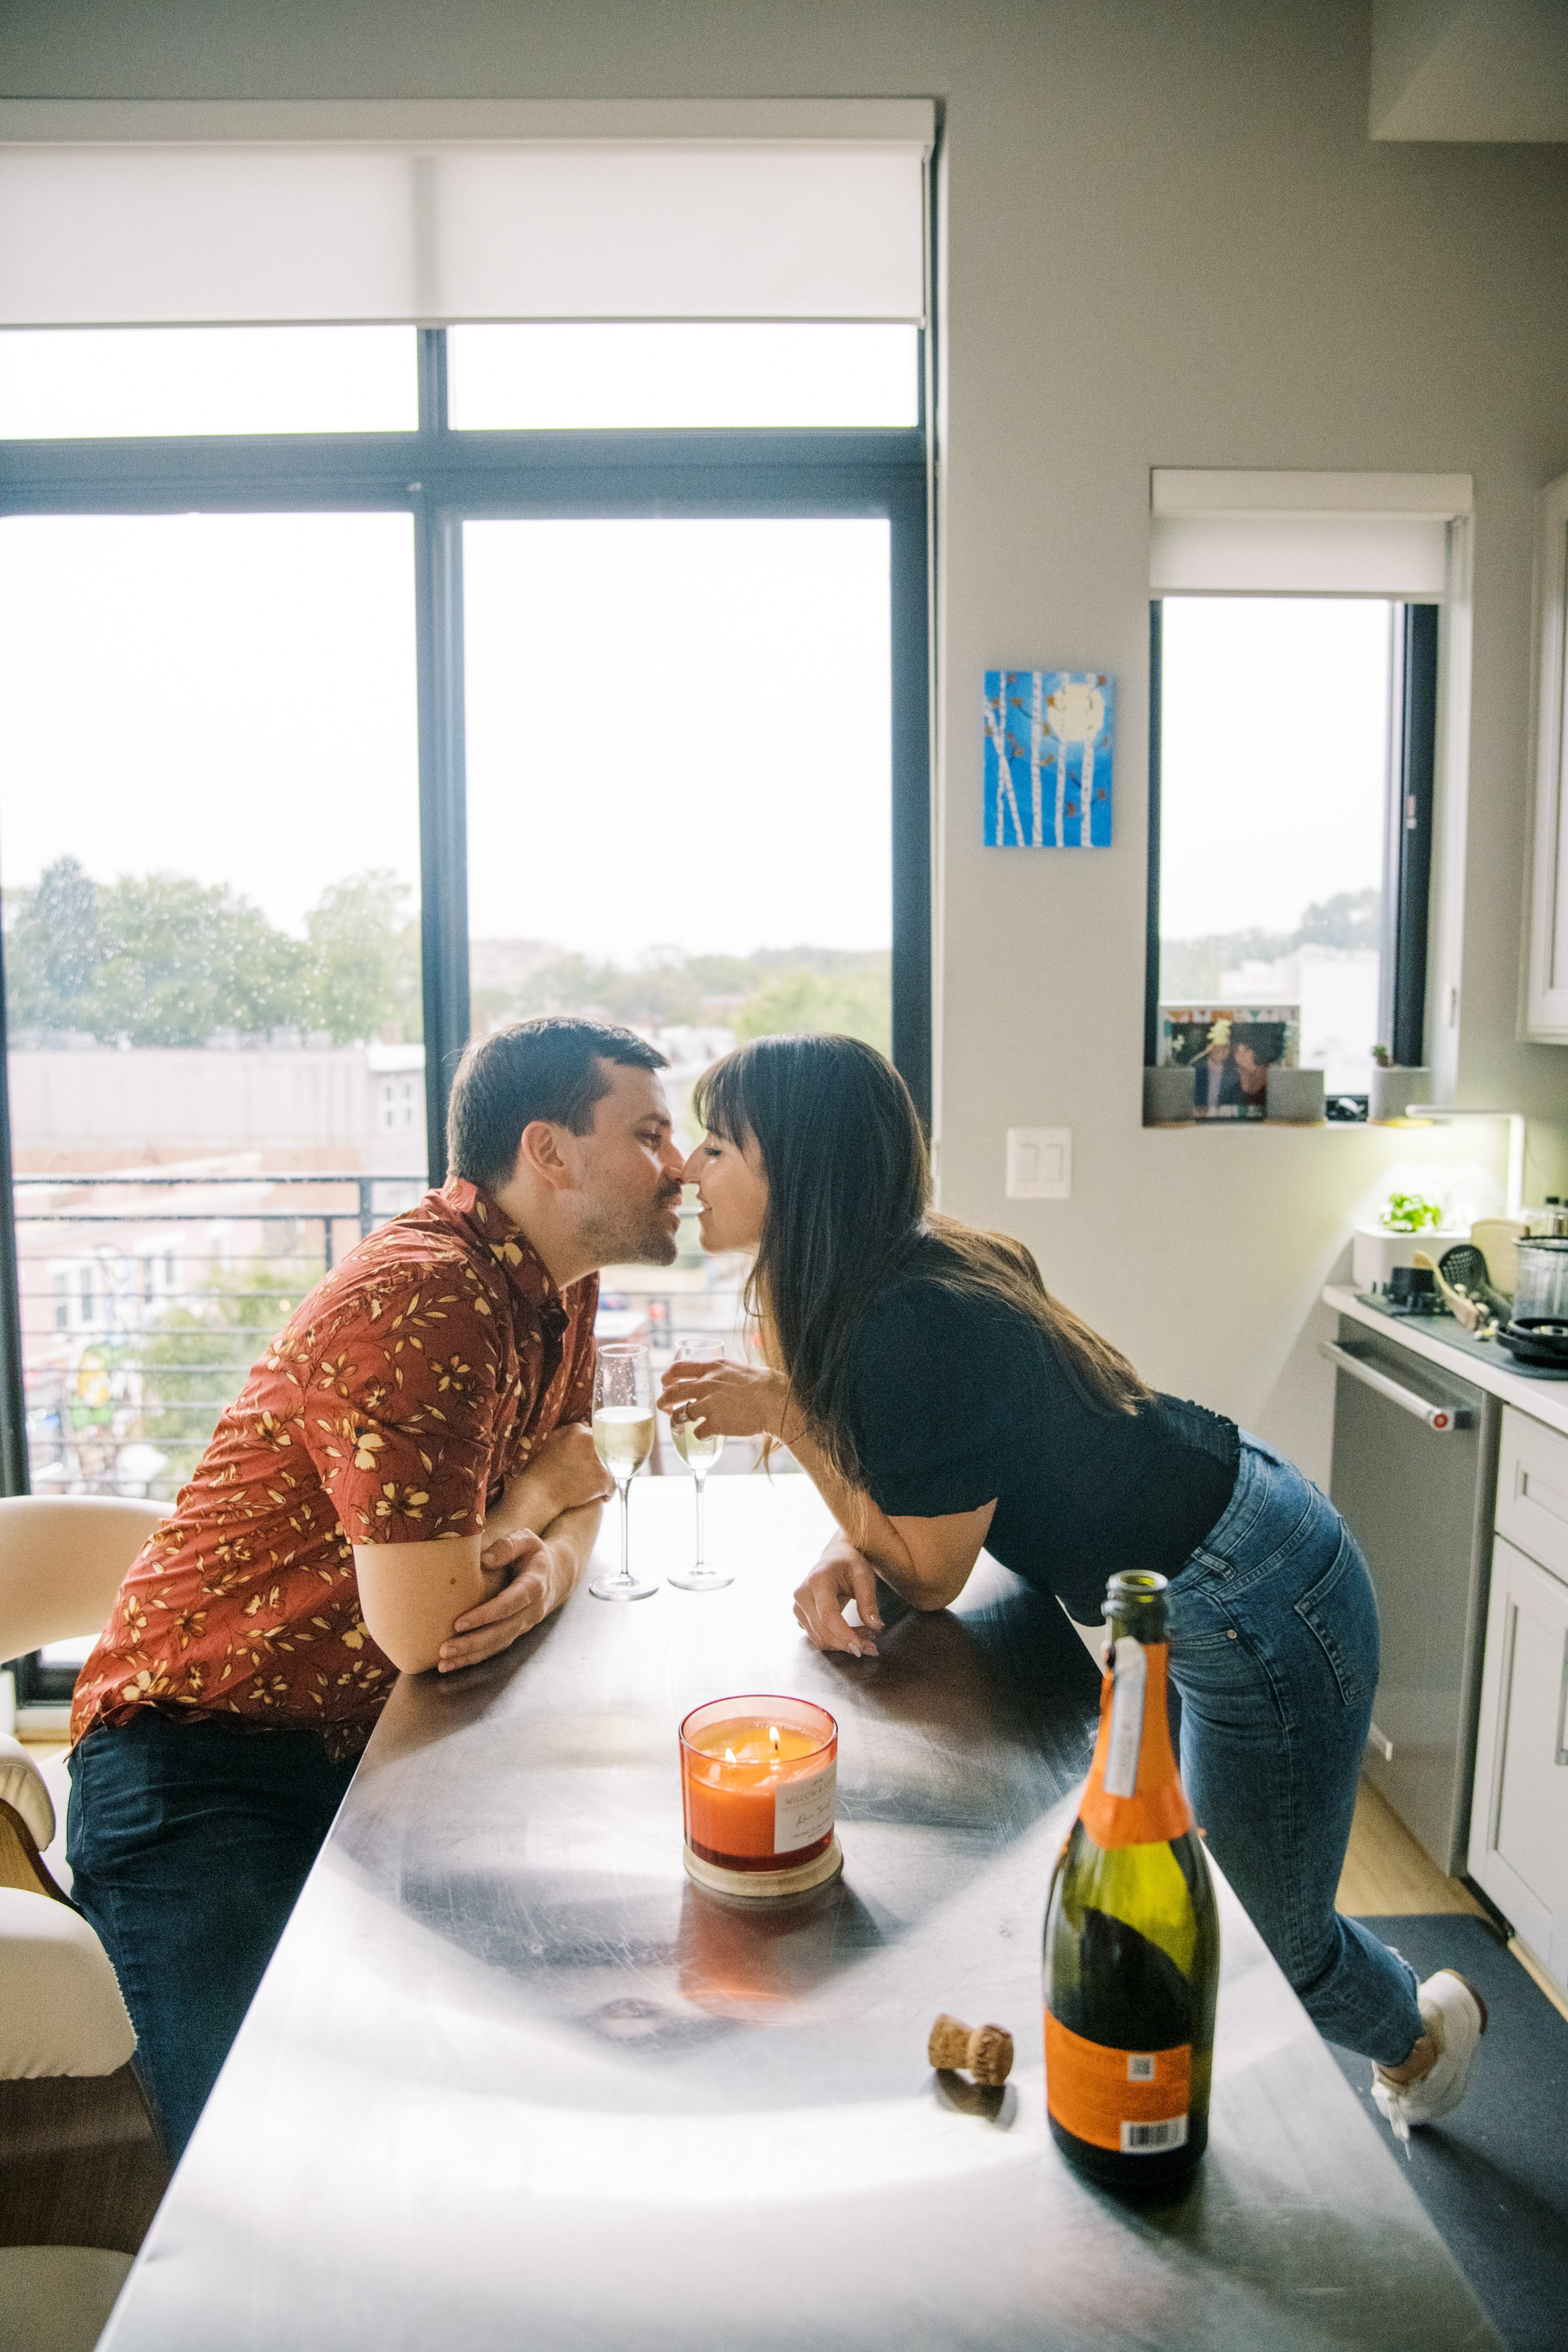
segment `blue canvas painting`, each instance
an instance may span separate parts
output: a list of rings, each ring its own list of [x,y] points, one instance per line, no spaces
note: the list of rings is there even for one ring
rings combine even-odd
[[[987,846],[1103,847],[1111,845],[1114,682],[1107,674],[993,671],[984,679],[984,842]]]

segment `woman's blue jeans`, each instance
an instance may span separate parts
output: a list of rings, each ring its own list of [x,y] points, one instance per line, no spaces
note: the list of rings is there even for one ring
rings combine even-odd
[[[1329,2039],[1390,2066],[1403,2063],[1424,2031],[1411,1968],[1356,1921],[1336,1915],[1335,1895],[1347,1843],[1380,1666],[1375,1599],[1361,1549],[1331,1503],[1300,1471],[1245,1433],[1232,1502],[1173,1582],[1169,1597],[1170,1672],[1181,1700],[1181,1770],[1196,1817],[1219,1864],[1318,2029]]]

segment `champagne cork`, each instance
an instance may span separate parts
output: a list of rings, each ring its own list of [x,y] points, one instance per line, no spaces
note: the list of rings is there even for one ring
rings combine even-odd
[[[973,2029],[948,2014],[941,2013],[931,2028],[928,2044],[928,2062],[936,2070],[967,2070],[979,2084],[994,2087],[1005,2083],[1014,2061],[1013,2037],[995,2024],[987,2024]]]

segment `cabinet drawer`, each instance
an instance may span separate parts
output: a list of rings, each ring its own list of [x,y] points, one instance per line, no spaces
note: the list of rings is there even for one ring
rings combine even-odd
[[[1558,1982],[1568,1980],[1568,1588],[1500,1538],[1495,1545],[1469,1850],[1469,1870]]]
[[[1496,1528],[1527,1554],[1559,1575],[1568,1578],[1568,1439],[1509,1406],[1503,1412],[1499,1464]]]

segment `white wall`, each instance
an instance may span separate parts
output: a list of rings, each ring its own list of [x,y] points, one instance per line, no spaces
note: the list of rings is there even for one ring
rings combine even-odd
[[[1307,1329],[1315,1290],[1394,1159],[1454,1158],[1452,1139],[1355,1133],[1147,1132],[1140,1125],[1145,815],[1147,502],[1152,465],[1465,471],[1476,481],[1474,707],[1458,1066],[1463,1098],[1516,1102],[1547,1120],[1568,1110],[1563,1052],[1514,1043],[1525,783],[1531,499],[1568,462],[1568,163],[1563,150],[1369,142],[1369,5],[1356,0],[36,0],[8,21],[1,66],[9,94],[61,97],[936,95],[947,103],[940,859],[942,1177],[949,1207],[1022,1233],[1062,1292],[1130,1350],[1152,1377],[1238,1413],[1323,1471],[1328,1386]],[[980,674],[994,665],[1108,667],[1121,688],[1116,847],[1088,857],[986,852],[979,846]],[[1069,1125],[1078,1143],[1070,1202],[1008,1205],[1002,1197],[1003,1130],[1010,1124]],[[1562,1135],[1532,1128],[1531,1191],[1560,1190]]]

